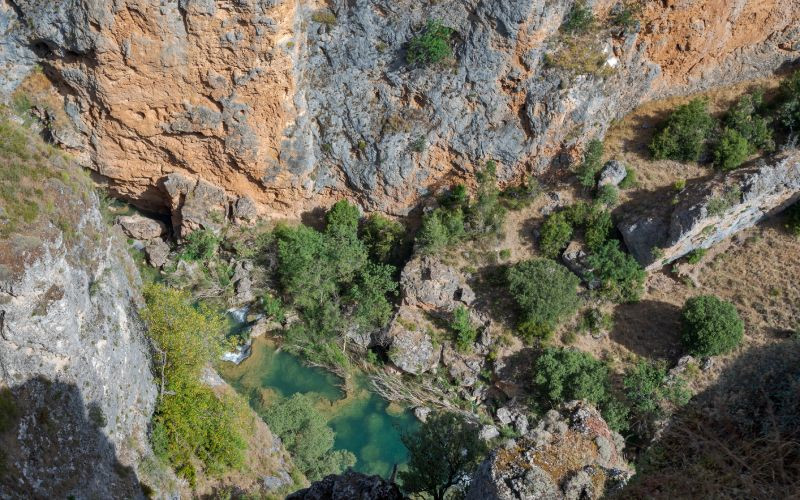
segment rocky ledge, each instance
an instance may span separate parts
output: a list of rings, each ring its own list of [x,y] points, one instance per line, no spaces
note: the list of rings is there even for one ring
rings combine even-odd
[[[339,475],[330,475],[321,480],[314,483],[308,488],[296,492],[288,496],[286,500],[350,500],[354,499],[371,500],[401,500],[405,498],[401,493],[397,485],[386,481],[377,475],[368,476],[351,470]]]

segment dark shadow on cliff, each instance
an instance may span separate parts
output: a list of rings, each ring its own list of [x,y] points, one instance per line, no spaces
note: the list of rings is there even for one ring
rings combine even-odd
[[[787,340],[764,347],[753,348],[727,366],[716,384],[695,397],[692,402],[674,415],[661,437],[641,458],[637,467],[638,473],[624,490],[614,497],[637,499],[642,498],[668,499],[677,498],[796,498],[800,489],[800,340]]]
[[[123,465],[117,460],[115,447],[106,437],[101,429],[107,425],[106,418],[99,406],[86,404],[79,388],[74,385],[38,377],[0,392],[0,491],[9,498],[144,498],[145,494],[132,468]]]
[[[663,358],[674,360],[678,359],[682,353],[680,341],[681,311],[677,306],[664,302],[649,300],[644,300],[639,302],[621,305],[615,309],[614,326],[610,335],[612,340],[623,345],[638,355],[652,359]]]

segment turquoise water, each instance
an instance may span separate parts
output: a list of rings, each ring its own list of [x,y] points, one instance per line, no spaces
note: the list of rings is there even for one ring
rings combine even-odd
[[[317,399],[321,411],[329,418],[328,423],[336,434],[334,448],[352,451],[357,460],[354,469],[360,472],[388,477],[394,465],[402,466],[407,460],[407,452],[400,439],[401,433],[416,426],[416,421],[410,411],[394,411],[386,401],[370,390],[368,381],[364,378],[357,379],[350,394],[347,398],[340,387],[341,379],[324,370],[304,365],[299,359],[288,353],[278,350],[266,340],[260,338],[254,340],[250,357],[238,366],[226,362],[220,371],[223,377],[238,391],[249,396],[254,407],[265,404],[277,397],[289,397],[296,393],[309,394]]]

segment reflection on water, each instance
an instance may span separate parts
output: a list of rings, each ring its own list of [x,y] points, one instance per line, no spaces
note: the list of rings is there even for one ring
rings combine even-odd
[[[354,469],[361,472],[388,477],[394,464],[403,465],[407,460],[407,452],[400,439],[400,434],[416,425],[416,421],[409,411],[394,411],[387,402],[370,390],[368,381],[363,376],[354,381],[354,386],[347,398],[339,386],[339,378],[321,369],[307,366],[291,354],[275,349],[274,345],[261,337],[253,341],[252,356],[238,366],[225,362],[220,370],[222,376],[241,393],[250,396],[251,403],[257,409],[277,397],[289,397],[296,393],[312,394],[318,402],[318,407],[329,419],[329,424],[336,433],[334,448],[350,450],[358,460]]]

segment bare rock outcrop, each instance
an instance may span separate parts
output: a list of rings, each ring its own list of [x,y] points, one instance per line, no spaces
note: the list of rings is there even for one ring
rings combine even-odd
[[[263,213],[287,216],[349,196],[367,209],[406,215],[419,199],[457,179],[471,185],[475,168],[494,157],[502,183],[565,164],[584,141],[604,133],[609,123],[649,97],[685,93],[768,74],[800,56],[800,13],[795,0],[679,2],[648,2],[637,22],[624,30],[606,20],[614,1],[593,1],[598,30],[581,45],[583,55],[565,53],[568,60],[583,57],[601,62],[601,68],[571,70],[553,63],[567,44],[558,31],[574,2],[566,0],[436,2],[402,7],[388,0],[328,2],[324,16],[314,4],[285,1],[129,0],[114,2],[81,1],[7,0],[14,8],[0,10],[8,47],[0,52],[0,61],[16,59],[0,82],[9,91],[32,66],[32,47],[39,52],[38,60],[61,93],[64,115],[52,132],[118,194],[146,208],[168,211],[175,202],[160,186],[165,175],[176,173],[210,182],[235,199],[247,195]],[[433,18],[455,29],[453,60],[439,67],[420,67],[405,63],[405,46]]]
[[[679,194],[678,203],[670,207],[658,207],[644,213],[630,213],[618,225],[628,249],[641,264],[652,269],[671,262],[698,248],[706,248],[784,209],[800,198],[800,151],[790,150],[766,159],[758,160],[755,165],[744,167],[733,172],[717,174],[712,180],[689,187]]]
[[[350,500],[354,499],[367,500],[401,500],[405,498],[396,484],[391,483],[376,475],[368,476],[351,470],[339,475],[329,475],[319,481],[314,482],[310,487],[288,495],[287,500]]]
[[[159,238],[167,233],[167,228],[165,224],[160,221],[135,214],[137,215],[121,216],[117,218],[116,223],[120,226],[122,230],[128,237],[139,240],[149,240]]]
[[[574,401],[564,405],[561,409],[549,411],[538,425],[524,436],[493,452],[479,467],[473,477],[466,495],[466,500],[483,500],[592,499],[600,498],[614,486],[625,482],[632,474],[622,455],[624,439],[611,430],[595,408],[579,401]]]

